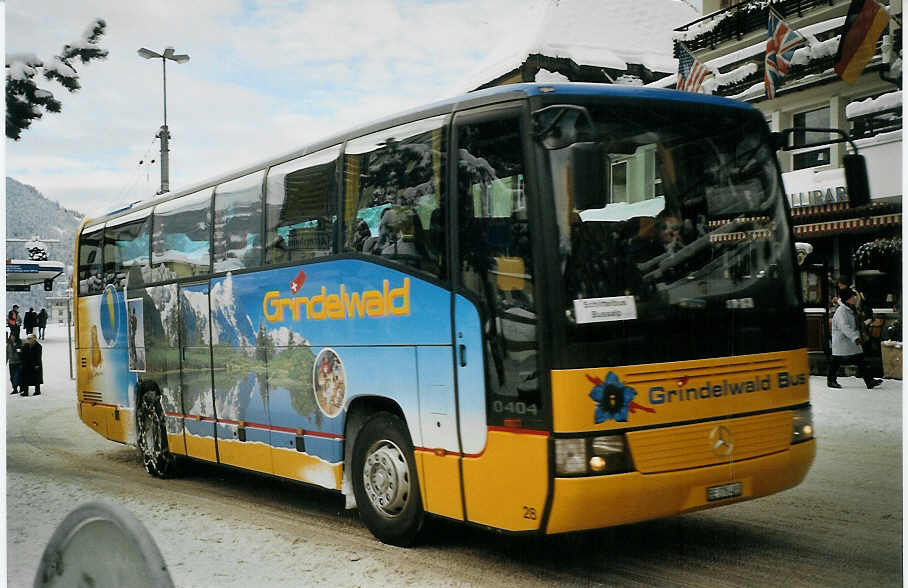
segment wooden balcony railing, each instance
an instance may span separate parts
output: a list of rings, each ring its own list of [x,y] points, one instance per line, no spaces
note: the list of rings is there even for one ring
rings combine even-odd
[[[717,45],[730,40],[738,40],[750,32],[761,29],[766,30],[768,21],[768,4],[764,1],[756,1],[752,0],[738,3],[718,12],[710,14],[676,29],[675,33],[685,33],[700,23],[713,19],[719,20],[716,25],[691,39],[682,40],[691,51],[707,48],[714,49]],[[779,0],[772,3],[772,7],[785,19],[804,16],[808,12],[816,8],[834,6],[838,0]],[[677,57],[677,49],[678,35],[676,35],[675,48],[675,57]]]

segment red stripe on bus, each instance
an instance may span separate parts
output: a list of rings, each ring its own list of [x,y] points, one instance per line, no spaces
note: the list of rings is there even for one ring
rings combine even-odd
[[[170,417],[194,420],[198,420],[220,424],[278,432],[303,435],[338,440],[343,440],[345,436],[336,434],[318,432],[286,427],[272,426],[264,424],[213,418],[187,414],[165,412],[165,415]]]
[[[124,408],[120,405],[106,403],[87,400],[82,400],[81,403],[93,406],[105,407],[118,409],[119,408]]]
[[[538,435],[544,436],[548,436],[551,434],[549,432],[545,431],[526,429],[514,428],[499,426],[487,426],[488,430],[491,431],[506,432],[519,434]]]
[[[519,434],[549,436],[550,432],[527,429],[519,429],[497,426],[489,426],[486,428],[490,431],[509,432]],[[479,453],[461,453],[453,451],[444,450],[444,456],[451,455],[466,458],[478,458],[483,456],[488,446],[487,444]],[[423,447],[414,447],[414,451],[421,451],[435,454],[439,450]]]

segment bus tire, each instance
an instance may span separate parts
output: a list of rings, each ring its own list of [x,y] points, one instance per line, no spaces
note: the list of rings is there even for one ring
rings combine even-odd
[[[398,416],[385,412],[380,412],[371,417],[363,426],[356,437],[352,458],[352,477],[355,497],[361,518],[372,533],[384,543],[405,547],[412,544],[422,528],[424,516],[412,444],[403,422]]]
[[[176,456],[169,451],[164,413],[160,393],[155,390],[148,390],[141,397],[137,412],[136,429],[137,445],[146,471],[153,476],[161,478],[173,477],[177,472],[177,465]]]

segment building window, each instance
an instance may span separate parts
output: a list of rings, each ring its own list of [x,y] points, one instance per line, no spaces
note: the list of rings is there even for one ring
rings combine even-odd
[[[628,161],[622,161],[620,162],[613,162],[611,166],[611,187],[610,192],[611,198],[611,202],[628,202],[627,187],[627,179]]]
[[[807,146],[829,140],[829,133],[811,132],[797,129],[794,134],[794,148],[805,146],[805,148],[793,150],[793,170],[829,165],[831,152],[829,147],[811,148]],[[813,128],[830,128],[830,109],[828,105],[814,110],[798,113],[793,116],[793,125],[796,129]]]

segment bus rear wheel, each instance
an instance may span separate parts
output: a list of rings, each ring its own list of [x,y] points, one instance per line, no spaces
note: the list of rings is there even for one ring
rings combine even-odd
[[[407,546],[413,543],[422,527],[424,516],[412,445],[401,418],[383,411],[369,419],[357,435],[352,455],[352,476],[355,495],[361,518],[372,533],[382,542],[399,546]]]
[[[142,396],[139,404],[137,418],[137,443],[146,471],[151,475],[162,478],[172,477],[176,474],[177,468],[176,457],[169,452],[163,408],[159,392],[151,390],[145,392]]]

